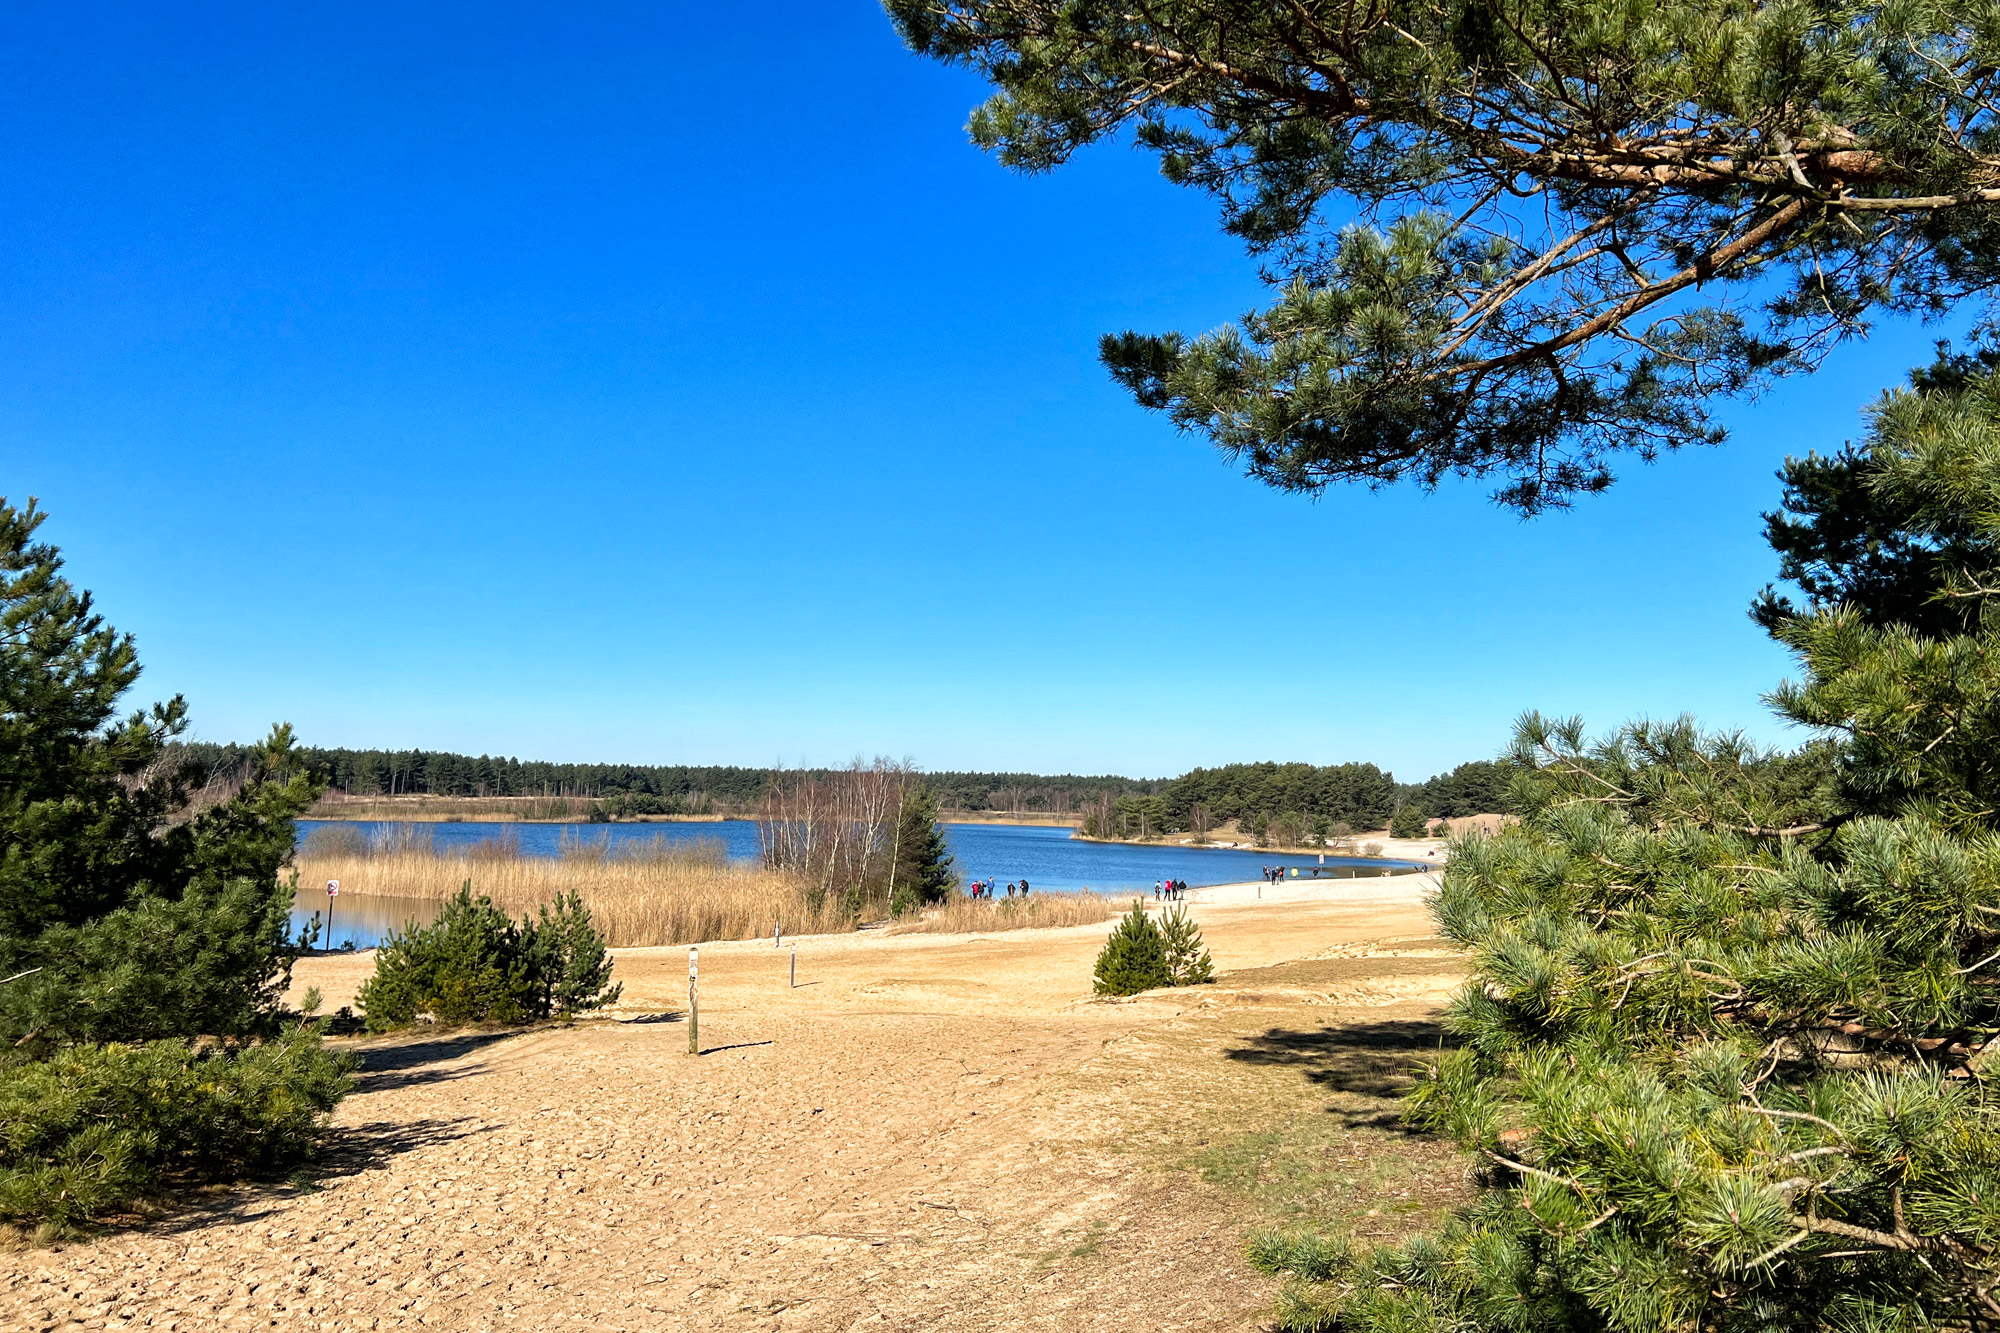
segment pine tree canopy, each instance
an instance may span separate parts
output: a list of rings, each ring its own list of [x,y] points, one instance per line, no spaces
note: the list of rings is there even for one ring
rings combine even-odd
[[[1435,908],[1442,930],[1470,953],[1474,974],[1446,1014],[1459,1039],[1411,1095],[1411,1119],[1457,1138],[1484,1166],[1481,1200],[1441,1235],[1401,1249],[1309,1261],[1273,1244],[1259,1261],[1295,1272],[1285,1324],[1371,1330],[1888,1330],[2000,1327],[2000,969],[2000,373],[1945,365],[1875,409],[1867,447],[1840,458],[1845,480],[1816,490],[1791,536],[1835,555],[1824,582],[1766,617],[1801,671],[1770,697],[1780,712],[1823,737],[1795,753],[1774,755],[1683,722],[1632,725],[1592,744],[1579,722],[1525,717],[1509,760],[1520,825],[1456,841]],[[1871,576],[1847,577],[1865,546]],[[1864,529],[1879,543],[1841,544]]]
[[[119,718],[116,710],[141,671],[132,640],[104,623],[89,595],[66,581],[57,549],[33,538],[46,515],[0,502],[0,978],[0,1043],[34,1050],[67,1042],[242,1034],[268,1025],[285,986],[292,891],[278,876],[292,854],[295,818],[319,792],[294,758],[288,726],[248,753],[227,792],[191,793],[192,765],[174,762],[166,746],[185,727],[186,707],[180,698]]]
[[[918,784],[905,795],[899,814],[895,872],[898,891],[910,893],[916,902],[929,906],[943,902],[956,888],[959,877],[952,867],[954,858],[938,819],[937,795],[927,786]]]
[[[2000,8],[1990,3],[1754,3],[1749,0],[1467,0],[1463,3],[1199,0],[885,0],[897,28],[916,52],[979,71],[999,90],[970,120],[972,137],[1015,169],[1050,170],[1088,143],[1129,130],[1174,182],[1213,194],[1226,228],[1263,257],[1273,303],[1207,335],[1120,333],[1103,339],[1103,361],[1140,402],[1212,441],[1269,484],[1313,493],[1336,481],[1435,483],[1448,474],[1494,479],[1499,501],[1531,513],[1609,485],[1611,457],[1721,438],[1709,404],[1815,362],[1877,312],[1937,313],[1994,285],[2000,198]]]

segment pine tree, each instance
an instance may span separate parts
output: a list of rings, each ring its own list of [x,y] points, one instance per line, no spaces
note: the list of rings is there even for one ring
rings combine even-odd
[[[533,968],[542,988],[539,1009],[543,1015],[567,1016],[615,1004],[622,993],[622,985],[611,982],[613,964],[605,941],[575,889],[550,904],[543,904],[532,929],[523,929],[529,939]]]
[[[1205,984],[1213,981],[1213,964],[1199,927],[1183,905],[1176,904],[1163,913],[1159,925],[1170,984],[1178,987]]]
[[[318,794],[292,746],[288,727],[235,756],[238,794],[198,810],[190,799],[195,764],[172,743],[185,724],[181,699],[118,719],[115,711],[140,674],[134,645],[95,614],[90,596],[64,580],[58,551],[33,539],[45,516],[0,500],[0,1222],[35,1228],[44,1239],[169,1187],[225,1179],[311,1154],[329,1111],[351,1087],[352,1056],[330,1054],[307,1024],[279,1026],[280,1002],[297,945],[287,937],[294,884],[279,877],[294,845],[294,819]]]
[[[1135,898],[1131,911],[1122,918],[1107,939],[1096,961],[1094,971],[1096,993],[1117,996],[1127,996],[1147,990],[1174,984],[1163,935],[1146,913],[1140,901]]]
[[[937,798],[928,787],[916,786],[907,793],[902,804],[896,844],[895,891],[897,895],[910,894],[918,905],[933,905],[943,902],[955,889],[958,879],[944,833],[937,820]]]
[[[1447,474],[1496,478],[1500,501],[1532,512],[1608,486],[1611,458],[1720,439],[1710,402],[1813,364],[1876,311],[1933,311],[1994,286],[2000,163],[1989,85],[2000,47],[1979,6],[1740,3],[1736,0],[1468,0],[1464,3],[1186,0],[885,0],[904,39],[921,54],[976,70],[997,88],[968,126],[974,140],[1020,171],[1051,170],[1093,141],[1130,131],[1172,182],[1213,195],[1225,226],[1257,255],[1274,290],[1270,306],[1211,334],[1106,335],[1101,359],[1139,403],[1208,438],[1270,485],[1308,492],[1344,480],[1436,482]]]
[[[1391,819],[1389,832],[1391,837],[1402,839],[1411,839],[1424,837],[1427,827],[1425,817],[1421,809],[1413,805],[1405,804],[1397,809]]]
[[[287,936],[294,889],[279,876],[292,854],[295,818],[320,790],[294,755],[289,727],[245,753],[240,793],[200,811],[190,809],[191,768],[168,748],[185,727],[186,706],[179,697],[120,719],[114,713],[141,673],[133,641],[104,623],[89,595],[64,579],[58,550],[33,539],[46,515],[0,502],[0,976],[19,977],[0,987],[0,1046],[44,1050],[68,1042],[252,1033],[270,1028],[296,951]]]
[[[1639,1330],[1990,1328],[2000,1323],[2000,1098],[1989,1082],[2000,1026],[2000,574],[2000,376],[1983,373],[1890,396],[1874,413],[1869,448],[1850,457],[1856,484],[1821,488],[1792,537],[1831,553],[1803,606],[1766,607],[1766,624],[1797,655],[1802,677],[1772,696],[1784,716],[1836,739],[1775,755],[1681,722],[1634,724],[1591,744],[1580,722],[1524,718],[1512,752],[1522,823],[1456,842],[1435,909],[1443,932],[1470,951],[1474,976],[1447,1011],[1459,1039],[1410,1098],[1411,1119],[1460,1140],[1487,1171],[1484,1197],[1438,1238],[1337,1262],[1269,1246],[1259,1262],[1297,1274],[1285,1322],[1293,1328]],[[1857,523],[1895,540],[1846,542]]]

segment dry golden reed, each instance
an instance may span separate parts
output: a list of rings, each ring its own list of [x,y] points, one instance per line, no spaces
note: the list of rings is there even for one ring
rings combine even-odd
[[[594,798],[557,796],[465,797],[410,795],[357,797],[329,791],[308,814],[307,818],[379,821],[416,821],[423,822],[468,821],[480,822],[589,820],[599,803]]]
[[[437,849],[424,831],[408,831],[385,842],[372,842],[358,829],[335,826],[313,831],[295,861],[303,884],[339,879],[343,898],[381,896],[444,902],[466,883],[516,918],[575,890],[613,948],[752,938],[769,933],[779,921],[788,935],[852,930],[853,924],[835,901],[812,911],[798,881],[783,874],[727,861],[719,842],[675,843],[662,839],[624,841],[612,848],[594,840],[571,840],[558,856],[523,855],[515,838],[504,835],[461,851]]]
[[[1036,894],[1025,900],[977,900],[957,895],[935,908],[924,909],[922,916],[897,922],[889,933],[972,933],[1034,928],[1048,928],[1097,924],[1123,914],[1114,900],[1091,894]]]

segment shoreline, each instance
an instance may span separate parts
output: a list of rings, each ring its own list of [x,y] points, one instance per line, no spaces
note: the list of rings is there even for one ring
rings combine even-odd
[[[1366,842],[1384,844],[1383,854],[1370,856],[1361,852],[1338,852],[1325,847],[1261,846],[1240,842],[1217,842],[1197,843],[1168,839],[1146,840],[1094,837],[1077,832],[1072,834],[1072,840],[1117,846],[1197,851],[1258,852],[1282,858],[1318,857],[1322,855],[1339,858],[1342,863],[1386,862],[1435,868],[1444,864],[1440,854],[1446,844],[1443,839],[1394,839],[1385,835],[1367,837]]]
[[[595,819],[568,817],[547,818],[526,816],[509,812],[476,811],[470,812],[430,811],[349,813],[310,811],[298,818],[303,821],[316,822],[565,824],[595,825],[639,823],[716,823],[734,820],[752,820],[751,816],[716,814],[616,816]]]

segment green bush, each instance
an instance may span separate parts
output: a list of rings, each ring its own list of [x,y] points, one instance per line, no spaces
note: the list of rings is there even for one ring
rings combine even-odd
[[[310,1156],[329,1111],[351,1087],[352,1056],[327,1052],[311,1030],[295,1026],[270,1042],[233,1049],[166,1039],[134,1045],[82,1045],[63,1048],[44,1060],[19,1060],[0,1069],[0,1221],[59,1232],[121,1210],[171,1184],[223,1180],[276,1168]]]
[[[1203,940],[1200,929],[1183,905],[1175,905],[1164,913],[1159,924],[1170,982],[1177,987],[1209,983],[1213,980],[1212,960]]]
[[[603,937],[596,929],[578,894],[574,891],[540,907],[538,922],[524,933],[535,976],[541,988],[539,1008],[542,1015],[566,1015],[614,1004],[623,988],[611,982],[612,962]]]
[[[512,920],[482,895],[475,898],[468,881],[430,924],[391,934],[377,951],[375,975],[364,984],[357,998],[371,1031],[384,1031],[426,1020],[450,1026],[484,1022],[517,1023],[579,1012],[615,1003],[621,988],[609,982],[612,964],[602,938],[575,892],[541,908],[539,919]]]
[[[1107,939],[1095,963],[1095,991],[1099,994],[1125,996],[1173,984],[1168,962],[1164,937],[1145,912],[1141,903],[1136,898],[1132,908]]]
[[[1391,837],[1399,839],[1418,839],[1426,836],[1427,822],[1423,812],[1416,806],[1406,804],[1396,810],[1391,819],[1389,831]]]

